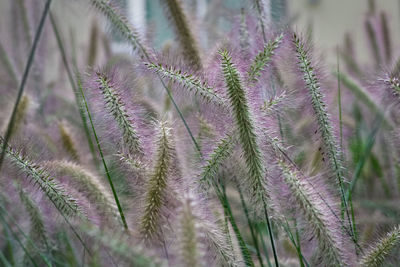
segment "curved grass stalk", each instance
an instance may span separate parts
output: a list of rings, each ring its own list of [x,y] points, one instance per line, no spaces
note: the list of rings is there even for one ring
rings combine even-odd
[[[90,150],[96,165],[98,164],[95,160],[96,157],[94,145],[91,136],[88,125],[87,120],[82,103],[82,100],[79,94],[78,90],[68,63],[66,54],[62,40],[55,20],[51,12],[50,13],[50,19],[51,23],[56,39],[58,47],[60,51],[63,63],[67,73],[70,84],[74,94],[75,100],[82,122],[88,144]],[[77,72],[77,80],[80,80],[79,74]]]
[[[370,267],[375,267],[384,266],[383,264],[392,251],[400,244],[400,226],[397,226],[383,238],[373,246],[369,252],[365,254],[361,261],[361,266]]]
[[[51,262],[47,256],[43,252],[42,247],[37,247],[37,238],[34,243],[31,233],[36,231],[37,229],[31,229],[30,234],[26,235],[19,225],[17,221],[12,217],[4,206],[0,203],[0,217],[3,223],[12,235],[17,241],[24,251],[26,257],[35,265],[37,259],[33,256],[39,255],[43,261],[41,263],[51,267]],[[14,231],[15,228],[26,240],[26,247],[20,240],[18,236]],[[34,226],[37,219],[41,225],[43,220],[40,218],[33,218],[32,222]],[[11,228],[6,219],[6,215],[13,226]],[[1,194],[0,197],[3,201],[5,198],[5,196]],[[49,248],[49,243],[45,244],[47,250]],[[33,202],[31,202],[35,209],[38,209]],[[47,236],[45,232],[43,237],[47,240]],[[30,210],[31,206],[29,205],[25,207]],[[36,255],[32,253],[37,253]],[[36,215],[33,216],[36,217]]]
[[[181,212],[179,223],[180,227],[180,255],[183,266],[199,267],[201,265],[203,254],[201,250],[201,246],[197,235],[198,229],[196,221],[196,217],[193,211],[193,207],[192,200],[188,197],[183,200],[180,214]]]
[[[107,233],[96,227],[90,226],[81,226],[82,230],[90,237],[97,241],[103,246],[127,260],[130,264],[130,266],[147,267],[155,267],[160,265],[155,262],[156,257],[147,256],[144,249],[138,246],[133,246],[125,240],[124,236],[120,235],[114,236],[116,235],[111,236]]]
[[[179,83],[182,87],[186,88],[191,91],[193,91],[196,95],[198,94],[206,100],[215,103],[219,105],[223,105],[224,101],[221,97],[216,94],[213,88],[209,86],[206,82],[202,81],[198,78],[193,75],[188,73],[181,70],[178,70],[171,66],[169,67],[165,67],[160,64],[148,63],[144,63],[148,69],[152,70],[160,75],[164,78],[167,78],[172,81]]]
[[[381,60],[380,49],[378,43],[378,38],[374,28],[370,20],[368,18],[365,22],[365,29],[367,34],[368,40],[370,43],[372,51],[375,61],[375,66],[379,66],[381,64]]]
[[[1,42],[0,43],[0,60],[10,76],[13,83],[13,86],[17,87],[18,83],[18,79],[17,77],[15,68],[11,62],[10,58],[9,58],[7,53]]]
[[[267,16],[265,8],[265,3],[263,3],[263,0],[253,0],[254,8],[256,9],[257,15],[261,28],[261,30],[264,42],[265,44],[267,41],[265,31],[266,26],[265,23],[266,19],[269,19],[265,16]],[[266,2],[269,3],[269,1]]]
[[[298,64],[304,75],[303,78],[309,91],[309,94],[311,98],[311,102],[321,134],[324,146],[328,155],[330,166],[336,178],[341,196],[341,200],[344,207],[351,231],[353,231],[352,223],[349,213],[347,201],[345,196],[343,166],[341,161],[340,148],[338,148],[335,140],[331,124],[324,100],[324,97],[320,89],[320,85],[317,77],[314,71],[314,68],[311,64],[308,53],[300,39],[295,33],[293,37],[293,42],[295,46],[298,60]]]
[[[29,215],[30,219],[30,231],[29,235],[32,240],[35,240],[35,243],[40,245],[39,246],[48,250],[50,249],[50,245],[42,216],[41,212],[36,204],[32,200],[27,193],[20,189],[20,193],[19,195],[21,200],[25,207],[25,208]]]
[[[35,267],[39,267],[32,255],[30,254],[28,250],[18,236],[12,229],[12,228],[7,222],[3,216],[1,211],[0,213],[0,220],[2,221],[3,227],[7,229],[12,235],[19,245],[20,245],[24,252]],[[48,264],[47,262],[47,266],[52,266]]]
[[[241,202],[242,206],[247,222],[248,226],[249,226],[251,235],[256,251],[258,260],[259,260],[260,264],[261,267],[264,267],[264,265],[258,242],[257,237],[255,233],[253,223],[252,223],[250,218],[248,209],[241,189],[239,184],[238,184],[236,180],[236,187],[237,187]]]
[[[20,103],[17,109],[13,126],[11,131],[10,136],[11,137],[16,134],[17,134],[22,125],[27,114],[28,108],[30,104],[30,100],[28,96],[25,94],[24,94]]]
[[[384,116],[384,112],[373,99],[369,93],[343,72],[339,72],[341,73],[335,73],[336,77],[340,77],[340,80],[343,84],[345,86],[360,100],[370,109],[374,112],[380,114],[383,118]],[[385,122],[388,126],[389,125],[391,124],[386,119]]]
[[[257,135],[255,131],[255,127],[250,112],[245,93],[242,86],[238,70],[232,62],[231,57],[226,50],[220,53],[222,61],[222,68],[228,92],[228,96],[234,115],[236,122],[236,126],[239,132],[239,140],[242,147],[247,168],[248,168],[248,180],[254,200],[263,206],[266,219],[271,240],[271,245],[273,249],[275,262],[276,266],[279,266],[278,258],[276,252],[271,226],[266,204],[266,199],[268,196],[264,182],[264,172],[261,153],[257,141]]]
[[[27,193],[20,189],[20,198],[25,207],[25,208],[29,215],[30,219],[30,224],[29,241],[26,246],[28,251],[32,251],[33,256],[37,253],[41,254],[41,252],[46,251],[50,251],[50,245],[42,216],[42,215],[38,207],[32,200]],[[25,254],[24,262],[27,262],[29,260],[29,256]],[[35,240],[35,245],[33,245],[31,240]],[[38,252],[32,250],[36,248]]]
[[[15,122],[17,112],[19,104],[23,94],[25,86],[29,73],[31,67],[33,62],[36,50],[37,45],[39,41],[44,25],[45,20],[48,14],[50,5],[52,0],[47,0],[41,18],[39,25],[37,29],[33,43],[24,72],[18,92],[18,94],[14,106],[10,120],[8,124],[6,133],[3,141],[1,154],[0,157],[0,173],[2,167],[7,147],[8,142],[12,132],[13,126]]]
[[[215,188],[220,201],[224,209],[224,214],[231,224],[233,230],[237,239],[241,253],[242,253],[243,259],[246,266],[254,267],[255,266],[250,253],[244,240],[237,224],[233,215],[232,210],[227,197],[224,185],[216,185]]]

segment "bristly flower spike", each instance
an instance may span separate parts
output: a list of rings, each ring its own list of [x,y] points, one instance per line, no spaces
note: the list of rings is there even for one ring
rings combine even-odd
[[[308,223],[311,227],[317,238],[319,243],[319,249],[321,250],[323,257],[323,261],[326,266],[349,266],[349,262],[351,261],[351,256],[346,255],[347,251],[343,246],[345,244],[344,240],[344,236],[342,233],[339,218],[335,218],[322,202],[320,196],[315,187],[305,180],[298,171],[291,167],[283,160],[279,160],[278,164],[285,182],[289,187],[298,205],[303,212]]]
[[[107,108],[109,112],[113,117],[122,133],[123,138],[124,142],[128,148],[131,153],[137,153],[142,154],[143,152],[138,134],[133,124],[132,119],[129,115],[127,111],[124,103],[121,97],[115,89],[113,85],[106,75],[101,74],[97,72],[99,87],[98,87],[102,94]]]
[[[191,64],[197,70],[201,69],[202,67],[201,59],[198,46],[196,41],[192,33],[186,14],[185,14],[180,0],[163,0],[167,8],[164,10],[168,10],[170,19],[173,21],[173,25],[176,31],[177,36],[183,50],[183,54],[187,62]]]
[[[162,210],[166,202],[168,182],[168,176],[169,176],[173,158],[173,149],[171,131],[166,122],[160,122],[158,126],[159,128],[159,133],[157,139],[157,149],[152,172],[147,185],[147,189],[144,201],[144,211],[140,223],[140,229],[143,239],[148,240],[155,236],[158,233],[160,222],[162,215]]]
[[[283,34],[279,34],[276,38],[270,41],[266,44],[261,52],[257,54],[252,63],[248,72],[248,80],[251,82],[256,82],[258,77],[261,75],[261,72],[265,67],[271,60],[271,58],[274,53],[274,52],[279,46],[282,41],[283,37]]]
[[[228,52],[225,50],[220,52],[222,63],[222,68],[226,84],[228,97],[233,111],[236,122],[236,126],[239,132],[238,137],[243,150],[244,157],[248,170],[248,182],[250,186],[253,199],[256,203],[260,203],[264,210],[274,255],[276,266],[279,266],[278,259],[275,248],[274,240],[267,209],[267,203],[268,193],[265,187],[264,175],[265,175],[263,167],[262,154],[257,141],[257,136],[255,127],[247,100],[245,91],[243,89],[239,73],[235,65],[233,64],[232,59]]]
[[[383,264],[389,255],[395,248],[399,246],[400,242],[400,225],[397,226],[383,238],[372,247],[370,251],[361,259],[361,266],[366,267],[377,267],[384,266]]]
[[[183,87],[189,89],[187,90],[193,91],[196,95],[198,94],[206,100],[210,102],[214,103],[218,105],[224,105],[224,99],[223,99],[215,93],[215,90],[205,82],[191,74],[183,71],[182,70],[178,70],[171,66],[170,67],[159,64],[149,63],[144,63],[148,69],[152,70],[157,73],[162,77],[178,83]]]
[[[293,41],[296,51],[298,60],[298,64],[303,74],[303,78],[305,82],[311,99],[311,103],[315,114],[322,138],[324,146],[327,151],[331,168],[335,176],[338,183],[342,201],[342,205],[344,206],[351,230],[351,222],[347,202],[345,196],[343,166],[341,160],[340,151],[336,143],[334,135],[324,99],[323,93],[321,91],[319,82],[309,58],[308,52],[299,37],[295,33],[293,36]]]
[[[53,180],[48,172],[41,166],[32,162],[10,147],[6,146],[6,154],[13,163],[30,178],[31,182],[35,185],[37,185],[50,200],[57,209],[64,215],[69,216],[78,215],[80,212],[80,208],[77,203],[76,200],[67,194],[65,189],[57,182]],[[4,139],[0,138],[0,143],[1,145]]]

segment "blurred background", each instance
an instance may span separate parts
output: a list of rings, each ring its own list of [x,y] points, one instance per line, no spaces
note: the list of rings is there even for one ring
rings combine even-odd
[[[336,64],[335,50],[337,46],[344,46],[346,34],[350,35],[354,43],[355,58],[361,63],[368,60],[368,48],[366,44],[366,34],[364,23],[368,14],[384,11],[388,17],[389,27],[392,33],[392,43],[397,44],[400,40],[400,0],[384,0],[380,1],[366,0],[269,0],[271,7],[271,19],[277,21],[284,21],[293,25],[296,30],[309,35],[326,62],[330,64]],[[85,47],[89,41],[92,28],[97,27],[107,34],[112,41],[112,49],[117,52],[129,50],[128,46],[124,46],[106,23],[100,20],[91,9],[86,1],[55,0],[52,5],[52,9],[59,21],[60,26],[66,38],[75,35],[73,39],[76,43],[76,48]],[[200,40],[206,47],[214,45],[210,40],[219,40],[205,35],[211,28],[216,30],[225,29],[229,30],[229,26],[239,17],[241,8],[248,8],[252,1],[232,0],[184,0],[183,2],[190,15],[190,20],[196,23],[197,30],[204,33],[204,39]],[[175,37],[168,23],[159,0],[115,0],[132,23],[148,35],[154,47],[160,48]],[[10,32],[16,29],[16,25],[10,21],[16,5],[11,5],[12,1],[0,0],[0,30],[1,36],[10,36]],[[40,10],[42,5],[41,0],[30,0],[36,3]],[[226,14],[231,14],[231,21],[227,21]],[[212,14],[221,11],[225,14]]]

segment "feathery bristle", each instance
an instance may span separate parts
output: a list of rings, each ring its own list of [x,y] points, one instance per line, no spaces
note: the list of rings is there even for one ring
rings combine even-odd
[[[303,79],[306,84],[316,118],[323,142],[325,148],[329,158],[331,168],[336,178],[339,189],[341,194],[342,202],[347,212],[347,202],[344,193],[344,168],[341,161],[341,154],[336,142],[327,110],[324,100],[324,96],[321,90],[318,78],[315,73],[314,67],[311,62],[308,53],[304,45],[298,36],[295,33],[293,37],[293,42],[295,46],[298,60],[298,65],[303,74]]]
[[[397,226],[390,232],[372,247],[370,251],[365,254],[361,260],[361,266],[370,267],[375,267],[384,266],[383,264],[390,254],[395,248],[399,246],[400,242],[400,226]]]
[[[147,186],[147,190],[144,202],[145,202],[144,212],[140,221],[140,232],[145,240],[151,239],[155,235],[157,234],[160,223],[161,211],[165,203],[166,192],[168,185],[168,180],[173,159],[173,152],[171,130],[168,126],[167,122],[160,122],[158,126],[159,130],[156,155],[154,161],[154,166],[150,177],[149,178]]]
[[[323,261],[325,266],[350,266],[345,254],[345,249],[343,246],[345,242],[344,235],[342,235],[340,221],[333,216],[329,210],[324,206],[319,194],[313,186],[311,186],[309,182],[301,180],[306,178],[300,177],[299,173],[291,168],[281,159],[278,163],[285,181],[288,185],[295,199],[305,216],[310,226],[314,231],[319,243],[319,247],[323,256]]]
[[[257,136],[253,120],[250,111],[247,98],[242,86],[239,73],[232,61],[231,57],[226,50],[220,53],[222,60],[222,66],[231,107],[234,113],[236,124],[239,134],[239,140],[242,147],[244,156],[248,170],[248,180],[254,199],[257,201],[267,198],[267,194],[264,183],[264,174],[261,151],[260,150],[257,141]]]
[[[178,70],[171,66],[169,67],[165,67],[160,64],[149,63],[145,63],[148,69],[152,70],[157,73],[161,75],[161,77],[166,78],[174,82],[178,83],[185,88],[189,89],[190,91],[194,91],[195,95],[199,94],[200,96],[209,101],[218,105],[223,105],[224,101],[221,97],[216,94],[213,88],[209,86],[206,82],[202,81],[198,78],[193,75],[183,71]]]
[[[66,126],[63,122],[61,122],[58,124],[59,132],[60,132],[61,142],[65,150],[66,150],[73,160],[79,162],[79,154],[76,148],[76,146],[72,136],[71,136],[70,132]]]
[[[137,153],[142,154],[143,152],[138,134],[133,123],[132,118],[128,114],[124,103],[118,92],[114,89],[113,85],[109,79],[104,75],[98,73],[97,75],[98,77],[99,89],[103,95],[106,106],[109,112],[113,117],[122,133],[123,139],[125,144],[130,152],[133,154]]]
[[[279,46],[282,41],[283,35],[284,34],[280,34],[274,39],[267,43],[264,47],[262,51],[257,54],[252,63],[248,72],[248,80],[251,82],[256,82],[258,77],[261,75],[261,72],[271,60],[272,55],[273,56],[274,52]]]
[[[164,9],[167,10],[169,14],[169,18],[173,21],[173,25],[176,31],[176,34],[183,50],[183,54],[186,59],[186,61],[192,65],[197,69],[201,69],[202,67],[201,59],[198,46],[196,41],[192,33],[190,25],[186,15],[183,10],[182,4],[180,0],[162,0],[168,8]]]
[[[80,208],[77,203],[76,200],[66,193],[66,190],[57,182],[56,182],[44,168],[38,164],[33,163],[28,159],[24,157],[18,152],[8,146],[6,149],[6,154],[13,163],[30,178],[31,183],[38,186],[49,199],[53,204],[59,211],[61,213],[67,216],[71,216],[76,215],[80,212]],[[3,141],[1,138],[0,140],[1,145]]]

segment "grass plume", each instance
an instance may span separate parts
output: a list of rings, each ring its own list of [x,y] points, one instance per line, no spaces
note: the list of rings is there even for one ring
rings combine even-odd
[[[293,37],[293,42],[295,46],[298,60],[298,64],[303,74],[303,78],[305,82],[311,99],[311,103],[315,114],[320,132],[329,160],[332,171],[335,176],[340,192],[343,206],[344,206],[349,223],[351,225],[347,202],[345,197],[344,178],[344,168],[341,161],[340,151],[337,145],[332,128],[323,95],[321,91],[319,82],[305,46],[297,35],[295,33]]]
[[[257,54],[252,63],[248,72],[248,80],[251,82],[256,82],[258,77],[261,75],[261,72],[267,65],[270,62],[275,50],[279,47],[280,43],[282,42],[283,34],[279,34],[276,38],[266,43],[262,51]]]
[[[370,251],[365,254],[361,260],[361,266],[370,267],[375,267],[384,266],[383,264],[390,254],[395,248],[399,246],[400,242],[400,226],[397,226],[390,232],[372,247]]]
[[[198,94],[206,100],[210,102],[215,103],[218,105],[224,105],[224,100],[219,96],[215,93],[214,88],[210,87],[206,82],[202,81],[198,78],[193,75],[188,73],[181,70],[178,70],[171,66],[170,67],[164,66],[160,64],[149,63],[145,63],[148,69],[152,70],[157,73],[161,75],[161,77],[166,78],[174,82],[179,83],[182,87],[186,88],[191,91],[193,91],[196,95]]]
[[[199,50],[198,46],[191,29],[193,26],[189,24],[188,18],[184,12],[182,4],[180,0],[160,0],[166,5],[166,9],[168,12],[170,20],[172,20],[175,31],[183,51],[183,55],[188,63],[189,63],[197,69],[201,69],[202,67],[201,59]]]
[[[155,156],[153,169],[148,181],[145,199],[145,205],[143,214],[140,220],[140,232],[145,240],[151,239],[158,232],[158,228],[160,224],[160,219],[162,215],[162,209],[166,202],[166,198],[169,174],[172,163],[173,151],[171,130],[168,126],[167,122],[160,122],[158,126],[159,132],[157,139],[157,151]]]
[[[62,186],[62,185],[55,181],[50,175],[43,167],[38,164],[32,162],[28,159],[12,148],[7,146],[6,149],[6,153],[10,160],[12,162],[28,177],[33,185],[37,185],[41,190],[49,199],[57,209],[65,215],[70,216],[76,215],[81,211],[75,199],[68,195],[66,191]],[[0,143],[3,144],[4,140],[0,138]]]
[[[274,253],[275,262],[276,266],[279,266],[278,260],[275,249],[272,230],[270,224],[269,217],[267,212],[266,201],[268,193],[265,187],[264,174],[261,150],[259,149],[256,131],[249,107],[245,92],[243,89],[241,80],[236,66],[232,63],[232,59],[228,52],[225,50],[220,52],[222,68],[228,93],[230,104],[234,114],[237,130],[238,128],[239,141],[242,147],[245,160],[248,171],[247,183],[251,189],[251,193],[254,201],[261,204],[263,206],[268,226],[272,246]]]
[[[102,94],[108,111],[113,117],[122,133],[123,139],[128,149],[132,154],[137,153],[142,154],[142,149],[140,140],[136,129],[133,123],[132,119],[127,112],[125,105],[121,97],[115,89],[112,83],[108,77],[102,74],[97,73],[99,87],[98,87]]]

